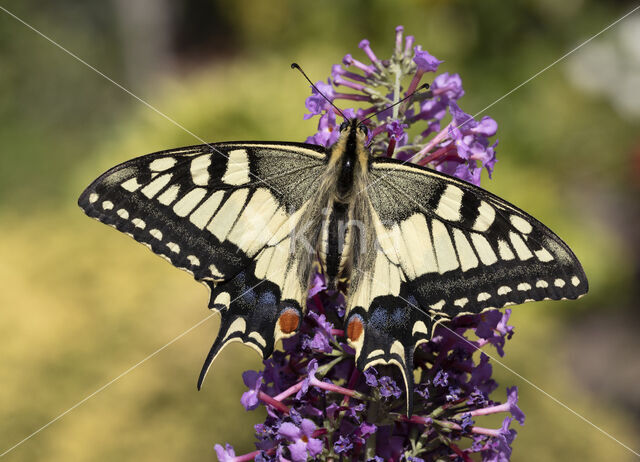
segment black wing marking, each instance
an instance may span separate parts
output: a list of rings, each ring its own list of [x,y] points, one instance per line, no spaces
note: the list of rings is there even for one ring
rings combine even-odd
[[[78,202],[86,214],[131,236],[174,265],[189,272],[211,289],[210,307],[221,312],[221,327],[201,373],[199,387],[215,355],[229,342],[240,341],[252,347],[265,357],[270,356],[276,339],[294,334],[302,309],[305,284],[298,275],[306,273],[298,265],[290,249],[290,234],[301,222],[306,204],[317,189],[326,164],[325,148],[297,143],[220,143],[189,147],[149,154],[121,164],[104,173],[83,192]]]
[[[370,174],[373,186],[365,191],[371,208],[371,227],[380,250],[374,259],[359,259],[364,263],[356,270],[354,291],[350,296],[347,326],[363,335],[351,338],[357,349],[358,366],[363,369],[377,363],[390,363],[399,366],[405,378],[409,410],[411,410],[413,353],[417,345],[430,339],[436,324],[464,313],[478,313],[512,304],[548,299],[574,299],[588,292],[588,282],[580,263],[566,244],[543,224],[521,210],[487,191],[455,178],[416,165],[406,165],[390,159],[376,159],[371,163]]]

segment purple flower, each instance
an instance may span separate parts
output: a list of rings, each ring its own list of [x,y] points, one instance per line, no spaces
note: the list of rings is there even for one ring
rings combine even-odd
[[[321,351],[328,353],[332,351],[332,348],[327,337],[325,333],[319,332],[315,332],[312,338],[307,337],[303,342],[303,348]]]
[[[525,415],[517,405],[518,399],[518,390],[516,386],[509,388],[508,386],[507,391],[509,410],[514,419],[519,422],[520,425],[524,425]]]
[[[456,401],[459,400],[462,392],[461,388],[459,387],[450,386],[446,395],[445,398],[448,402]]]
[[[363,372],[363,373],[365,377],[366,384],[372,387],[376,387],[378,386],[377,371],[374,367],[370,367]]]
[[[431,85],[431,91],[433,95],[439,97],[444,104],[447,104],[451,101],[456,101],[464,95],[464,91],[462,87],[462,82],[460,76],[457,74],[444,73],[437,76],[433,81]]]
[[[312,436],[317,426],[309,419],[303,419],[299,427],[290,422],[284,422],[280,427],[278,431],[279,435],[283,436],[292,443],[287,446],[291,455],[291,460],[298,462],[306,461],[310,457],[315,457],[321,453],[323,449],[323,445],[321,439],[313,438]]]
[[[316,115],[320,114],[331,106],[326,99],[312,87],[312,95],[306,99],[305,104],[310,113],[305,115],[302,117],[306,120]],[[329,80],[327,84],[319,80],[315,85],[322,94],[331,101],[334,99],[333,88]]]
[[[419,45],[414,47],[414,56],[413,60],[421,71],[426,72],[433,72],[437,71],[438,66],[443,62],[437,59],[429,53],[427,51],[423,51],[421,46]]]
[[[310,298],[314,297],[317,294],[327,289],[326,282],[324,275],[317,271],[314,275],[311,281],[309,291],[307,297]]]
[[[328,147],[336,142],[340,133],[338,129],[337,131],[336,117],[331,108],[330,110],[321,116],[318,126],[318,132],[306,140],[307,143],[315,144]]]
[[[367,437],[372,435],[376,432],[377,428],[378,427],[374,424],[366,422],[363,422],[360,426],[358,430],[359,431],[359,435],[363,438],[367,438]]]
[[[438,370],[435,376],[433,381],[434,385],[438,386],[443,387],[448,385],[448,374],[447,372],[442,370]]]
[[[220,444],[216,444],[214,448],[219,462],[230,462],[234,461],[236,456],[233,447],[227,443],[224,448]]]
[[[243,380],[245,384],[250,390],[242,394],[241,403],[245,408],[247,410],[253,410],[259,405],[258,393],[262,384],[263,373],[250,370],[243,372]]]
[[[408,126],[407,124],[404,124],[399,121],[394,119],[390,122],[386,124],[386,130],[390,137],[392,136],[396,141],[396,146],[399,147],[405,145],[407,142],[408,136],[405,130]]]
[[[383,376],[378,379],[380,394],[385,398],[392,398],[390,397],[399,398],[402,394],[402,392],[395,382],[391,377],[387,376]]]
[[[466,432],[470,431],[470,430],[474,424],[474,421],[473,421],[470,413],[464,413],[462,417],[461,424],[462,430]]]
[[[416,391],[424,400],[428,400],[430,396],[429,389],[429,382],[425,382],[425,383],[420,384],[416,387]]]
[[[301,388],[296,395],[296,399],[301,399],[307,392],[311,381],[315,379],[315,373],[318,368],[318,362],[315,358],[308,363],[307,369],[307,376],[305,377]]]
[[[498,323],[502,319],[502,315],[498,309],[487,311],[478,315],[480,320],[476,328],[476,335],[480,338],[489,339],[494,337],[494,331]]]
[[[346,437],[342,435],[340,435],[338,439],[334,444],[333,447],[334,451],[338,454],[342,454],[347,452],[351,450],[353,447],[353,445],[349,438]]]

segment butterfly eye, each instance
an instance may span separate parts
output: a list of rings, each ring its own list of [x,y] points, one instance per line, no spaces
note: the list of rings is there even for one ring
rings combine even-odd
[[[365,134],[363,135],[368,135],[368,133],[369,131],[367,126],[363,124],[361,124],[357,127]]]
[[[342,122],[339,129],[341,132],[345,131],[349,127],[349,123],[347,121],[343,121],[345,122]]]

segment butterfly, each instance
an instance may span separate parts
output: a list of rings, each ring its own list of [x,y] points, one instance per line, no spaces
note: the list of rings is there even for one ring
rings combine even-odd
[[[366,146],[367,127],[354,118],[341,124],[339,140],[331,147],[289,142],[238,142],[206,144],[153,153],[117,165],[96,179],[80,196],[78,203],[87,215],[128,234],[177,267],[188,272],[210,289],[209,307],[222,315],[219,333],[206,358],[197,383],[199,389],[211,365],[224,346],[238,341],[256,350],[264,359],[270,356],[277,341],[295,334],[302,321],[313,266],[319,263],[331,288],[347,277],[345,336],[355,350],[356,364],[361,371],[373,365],[395,364],[402,372],[407,399],[407,413],[411,413],[413,389],[413,355],[417,346],[432,339],[435,326],[459,315],[477,313],[514,304],[547,299],[574,299],[588,292],[588,282],[580,262],[566,244],[542,223],[508,202],[479,187],[422,166],[371,155]]]

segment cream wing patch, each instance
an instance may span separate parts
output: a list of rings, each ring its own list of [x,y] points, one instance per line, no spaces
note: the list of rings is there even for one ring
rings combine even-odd
[[[229,152],[229,157],[226,170],[224,176],[222,177],[222,181],[227,184],[236,186],[245,184],[250,182],[249,172],[249,163],[248,154],[246,149],[237,149]]]
[[[453,221],[458,221],[462,219],[461,212],[463,192],[464,191],[455,185],[449,184],[441,195],[438,205],[435,211],[437,215],[446,220]]]

